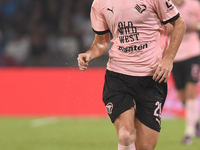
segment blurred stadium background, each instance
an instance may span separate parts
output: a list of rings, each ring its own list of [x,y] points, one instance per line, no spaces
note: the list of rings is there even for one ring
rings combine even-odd
[[[92,42],[94,35],[90,23],[90,7],[93,0],[0,0],[0,150],[65,150],[75,150],[79,149],[90,150],[103,150],[112,150],[116,149],[117,143],[116,134],[114,128],[108,118],[101,99],[104,79],[105,68],[108,57],[107,51],[101,58],[91,61],[89,69],[83,72],[78,70],[76,57],[77,58],[78,53],[86,51]],[[200,142],[195,140],[193,145],[186,147],[181,146],[180,141],[184,128],[184,121],[182,120],[184,113],[182,106],[177,97],[177,92],[175,89],[173,79],[171,75],[168,85],[169,91],[163,113],[164,120],[162,125],[163,131],[160,136],[157,150],[200,150]],[[199,85],[199,100],[200,98],[200,83]]]

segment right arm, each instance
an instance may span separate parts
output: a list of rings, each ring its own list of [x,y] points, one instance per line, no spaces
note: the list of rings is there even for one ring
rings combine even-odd
[[[84,71],[88,67],[88,63],[93,59],[97,58],[103,55],[106,51],[110,43],[110,32],[107,33],[102,35],[95,34],[95,38],[91,46],[85,53],[81,53],[79,54],[77,59],[78,61],[78,65],[80,70]]]

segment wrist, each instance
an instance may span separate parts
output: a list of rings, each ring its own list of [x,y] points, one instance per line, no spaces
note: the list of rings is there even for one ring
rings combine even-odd
[[[89,59],[92,60],[94,56],[93,57],[93,52],[91,50],[87,50],[89,51],[86,51],[86,55],[87,54]]]

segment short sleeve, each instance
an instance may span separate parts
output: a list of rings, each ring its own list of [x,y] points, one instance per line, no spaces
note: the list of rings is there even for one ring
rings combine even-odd
[[[92,27],[94,32],[101,35],[101,34],[105,34],[105,33],[109,32],[109,29],[105,18],[102,12],[97,0],[94,0],[92,5],[90,15]]]
[[[180,17],[180,15],[177,9],[171,1],[172,0],[154,0],[155,10],[157,12],[158,16],[162,22],[164,24],[168,24],[166,23],[172,22],[176,20]]]

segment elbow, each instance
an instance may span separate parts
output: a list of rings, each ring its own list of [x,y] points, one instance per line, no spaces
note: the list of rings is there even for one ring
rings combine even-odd
[[[183,18],[181,16],[180,18],[179,25],[179,29],[181,29],[185,34],[186,28],[186,24]]]
[[[178,31],[184,34],[186,30],[186,24],[183,18],[180,16],[178,19],[173,22],[171,22],[171,25],[168,25],[168,30],[167,28],[168,32],[167,30],[168,35],[171,35],[172,34],[174,30]]]

